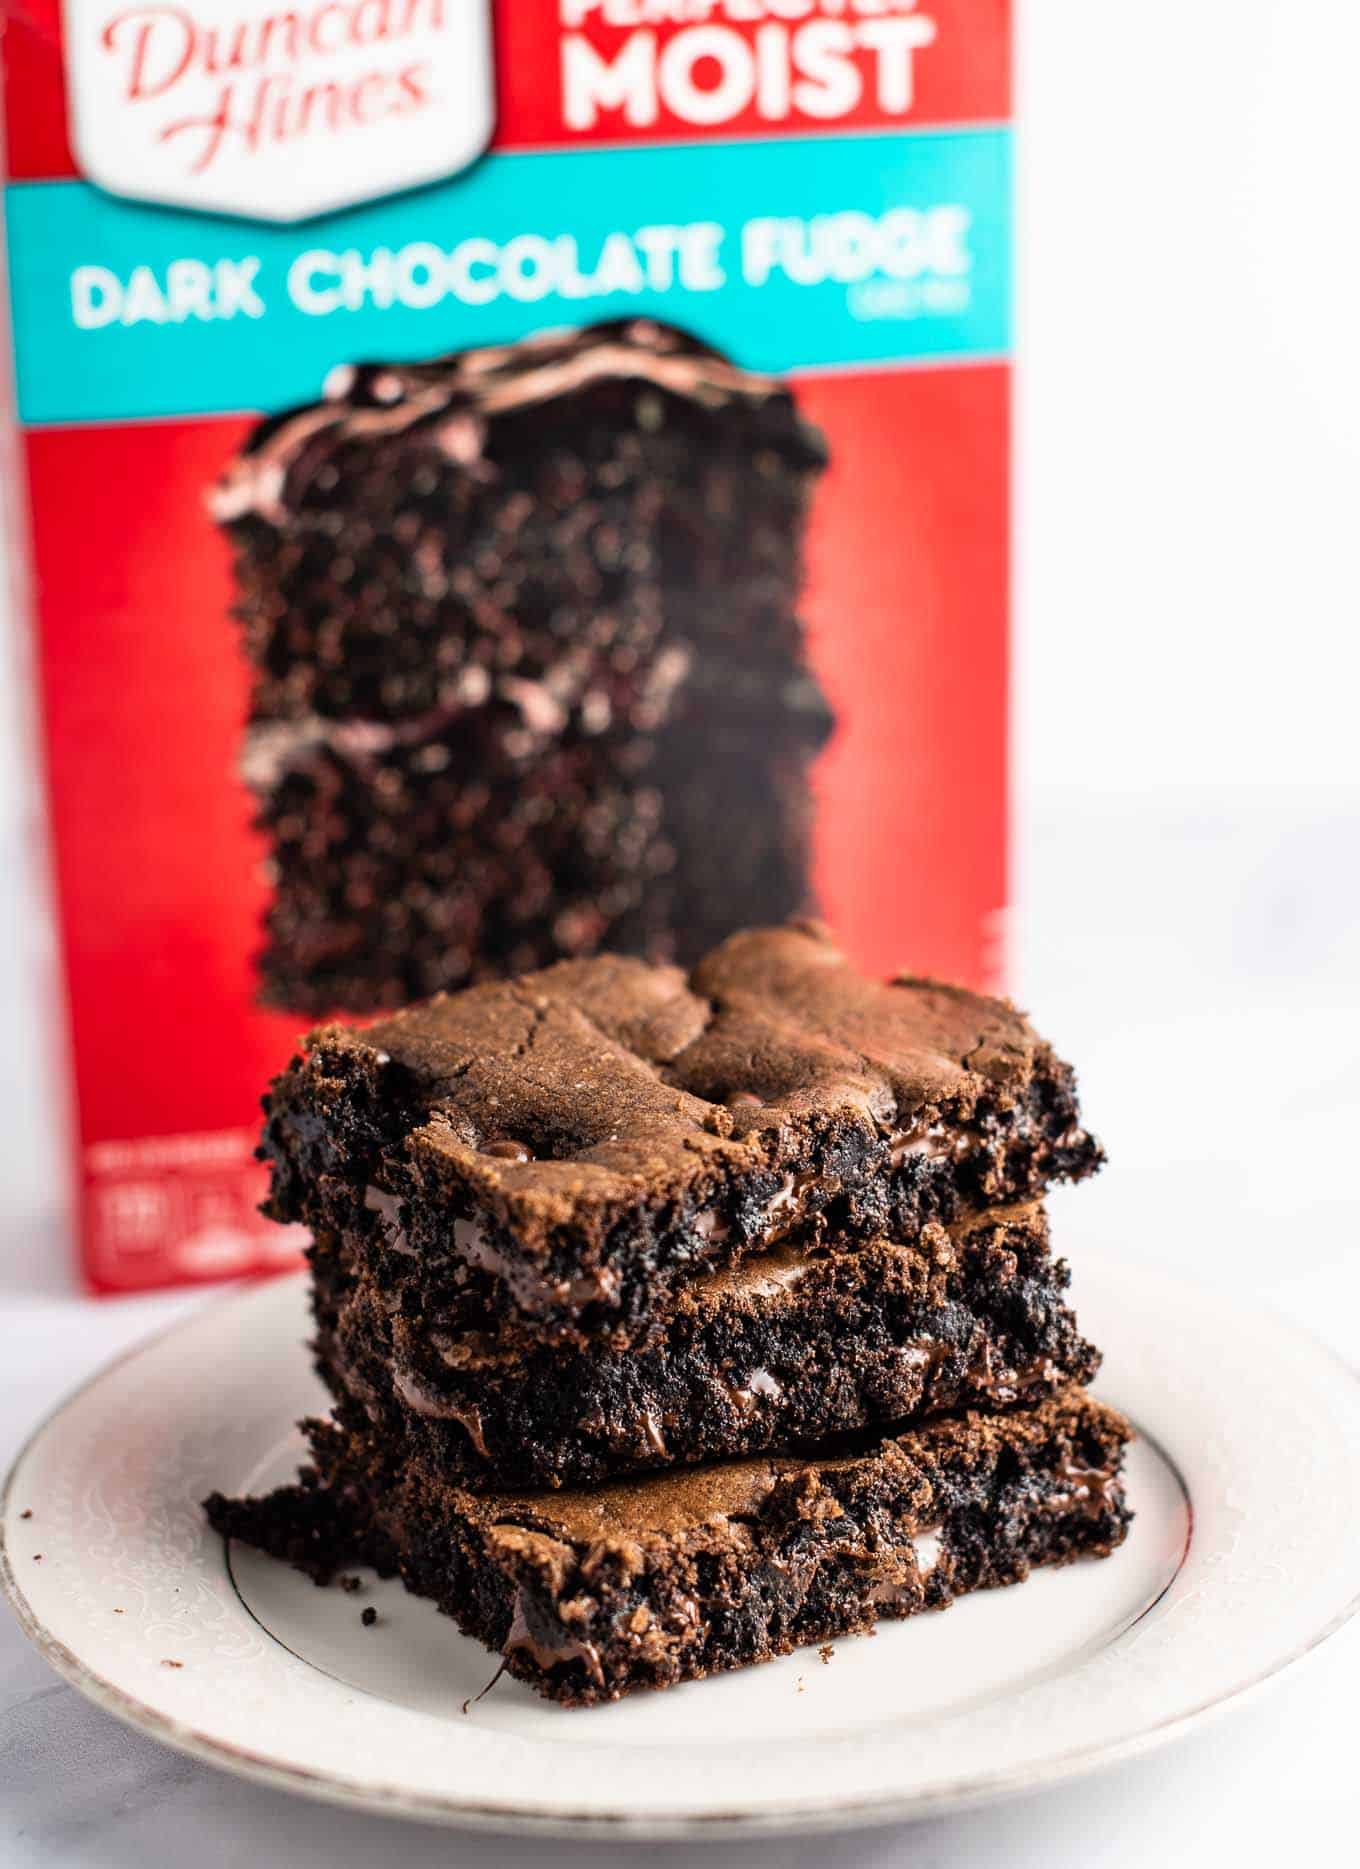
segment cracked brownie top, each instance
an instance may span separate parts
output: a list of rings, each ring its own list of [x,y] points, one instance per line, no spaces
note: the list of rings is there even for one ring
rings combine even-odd
[[[265,1153],[275,1170],[270,1209],[281,1219],[370,1229],[396,1257],[449,1257],[505,1286],[514,1304],[531,1313],[639,1308],[658,1282],[810,1229],[912,1238],[925,1220],[971,1202],[1032,1197],[1056,1176],[1085,1174],[1100,1163],[1099,1147],[1079,1125],[1072,1073],[1010,1003],[916,977],[880,983],[858,975],[819,926],[802,923],[734,935],[690,972],[607,955],[434,999],[366,1029],[322,1026],[268,1096]]]

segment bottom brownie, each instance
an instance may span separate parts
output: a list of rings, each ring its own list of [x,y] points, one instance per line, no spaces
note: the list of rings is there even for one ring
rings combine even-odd
[[[261,1499],[211,1498],[205,1505],[214,1528],[291,1561],[323,1580],[345,1563],[368,1562],[436,1602],[463,1630],[502,1654],[506,1670],[562,1704],[583,1705],[767,1660],[791,1649],[948,1604],[969,1591],[1020,1581],[1033,1566],[1107,1554],[1122,1541],[1129,1521],[1119,1471],[1130,1428],[1118,1414],[1075,1388],[1019,1413],[962,1413],[836,1457],[747,1459],[574,1492],[471,1495],[419,1461],[389,1465],[381,1446],[322,1422],[310,1424],[315,1460],[298,1484]]]

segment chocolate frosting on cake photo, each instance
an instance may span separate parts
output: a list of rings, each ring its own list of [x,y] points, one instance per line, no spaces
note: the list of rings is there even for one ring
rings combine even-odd
[[[809,502],[827,450],[781,380],[748,372],[674,327],[632,318],[421,361],[337,367],[320,402],[262,420],[210,493],[210,509],[234,548],[237,617],[252,670],[252,700],[239,763],[269,845],[271,896],[259,969],[263,1000],[307,1015],[384,1010],[425,994],[607,948],[685,964],[736,927],[809,909],[809,770],[834,723],[807,659],[798,608]]]

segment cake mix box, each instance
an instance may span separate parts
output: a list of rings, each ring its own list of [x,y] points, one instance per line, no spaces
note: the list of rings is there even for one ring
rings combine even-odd
[[[101,1291],[205,1279],[292,1262],[299,1241],[258,1217],[257,1099],[307,1026],[608,947],[688,963],[736,926],[816,915],[863,966],[997,984],[1006,865],[1010,155],[1007,0],[93,0],[13,0],[4,35],[9,316],[22,483],[14,500],[37,695],[73,1083],[73,1148],[84,1274]]]

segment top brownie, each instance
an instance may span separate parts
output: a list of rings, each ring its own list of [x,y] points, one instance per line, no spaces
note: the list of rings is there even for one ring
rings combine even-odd
[[[272,1166],[271,1215],[344,1234],[390,1283],[416,1279],[469,1322],[518,1314],[564,1330],[636,1329],[687,1274],[788,1238],[915,1239],[926,1220],[1039,1195],[1053,1179],[1083,1177],[1101,1164],[1100,1146],[1080,1125],[1072,1071],[1010,1003],[912,976],[883,984],[858,976],[818,926],[795,924],[733,935],[690,972],[607,955],[436,998],[365,1029],[323,1025],[267,1094],[263,1155]]]

